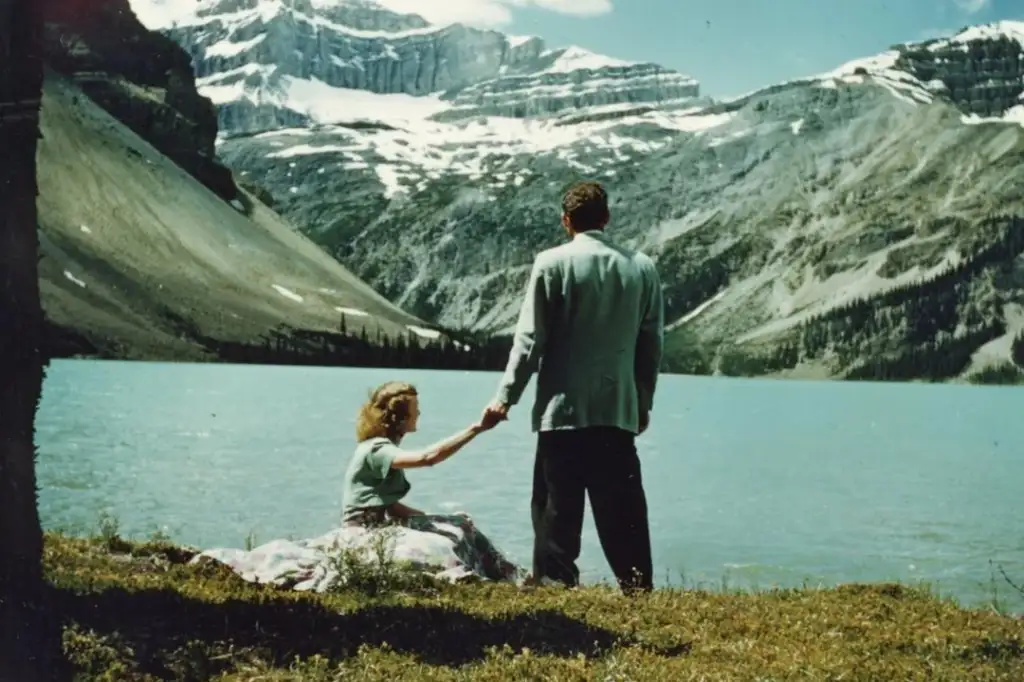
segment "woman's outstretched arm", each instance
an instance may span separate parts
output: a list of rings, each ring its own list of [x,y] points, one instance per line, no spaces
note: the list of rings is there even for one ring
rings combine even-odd
[[[451,436],[421,450],[415,451],[401,450],[391,461],[390,467],[396,469],[408,469],[434,466],[444,461],[453,455],[470,442],[478,435],[494,427],[497,423],[496,419],[485,414],[479,421]]]

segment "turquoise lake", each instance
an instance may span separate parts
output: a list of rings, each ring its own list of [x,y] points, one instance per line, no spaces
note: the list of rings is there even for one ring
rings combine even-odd
[[[863,581],[926,582],[969,605],[984,604],[995,591],[1008,607],[1024,611],[1024,600],[1002,580],[995,565],[1024,582],[1024,389],[940,385],[738,380],[663,375],[650,431],[638,439],[647,490],[658,582],[758,588]],[[68,360],[54,362],[48,371],[38,423],[40,506],[45,528],[94,533],[101,513],[115,516],[125,536],[145,537],[158,530],[190,545],[242,547],[250,533],[259,541],[320,535],[339,523],[342,474],[353,447],[353,416],[369,389],[393,378],[415,382],[422,396],[423,419],[408,444],[427,444],[475,420],[496,387],[497,373],[404,370],[111,362]],[[529,503],[534,441],[527,418],[533,387],[510,420],[435,469],[412,472],[410,503],[430,511],[463,510],[517,562],[529,562],[531,537]],[[581,566],[586,582],[610,579],[590,518],[586,520]]]

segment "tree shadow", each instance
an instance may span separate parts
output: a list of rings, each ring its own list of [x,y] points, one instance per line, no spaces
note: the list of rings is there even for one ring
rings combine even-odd
[[[133,651],[139,670],[164,677],[168,671],[168,652],[195,649],[197,642],[209,649],[257,650],[265,661],[282,667],[291,664],[295,658],[319,655],[335,662],[355,654],[362,645],[379,646],[385,643],[394,651],[412,655],[424,663],[454,667],[485,659],[491,647],[510,646],[515,652],[525,647],[538,654],[572,657],[581,654],[598,658],[617,645],[643,644],[613,631],[586,624],[551,609],[490,618],[438,606],[373,605],[350,613],[337,613],[310,599],[253,601],[231,600],[220,603],[201,602],[169,589],[133,591],[116,588],[85,594],[55,589],[54,602],[66,620],[103,635],[114,635]],[[674,656],[688,652],[689,644],[666,649],[647,647],[662,655]]]

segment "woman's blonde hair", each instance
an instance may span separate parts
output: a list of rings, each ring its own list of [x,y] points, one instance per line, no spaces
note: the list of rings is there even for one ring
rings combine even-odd
[[[360,409],[356,421],[356,437],[358,442],[377,437],[383,437],[395,441],[403,435],[403,430],[410,413],[410,405],[418,395],[415,387],[408,383],[393,381],[382,385],[372,392],[367,401]]]

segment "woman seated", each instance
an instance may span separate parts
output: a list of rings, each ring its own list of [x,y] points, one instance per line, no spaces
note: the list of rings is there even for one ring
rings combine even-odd
[[[376,389],[359,411],[356,423],[357,447],[346,471],[342,513],[344,525],[374,528],[386,525],[399,525],[420,531],[447,534],[437,524],[454,525],[462,531],[465,541],[456,544],[455,553],[469,566],[493,580],[515,580],[518,576],[518,569],[504,558],[465,515],[429,515],[402,502],[411,489],[404,470],[434,466],[448,459],[480,434],[493,428],[498,421],[487,416],[443,440],[425,448],[405,449],[400,446],[406,435],[416,431],[420,414],[418,395],[413,385],[401,382],[388,382]]]

